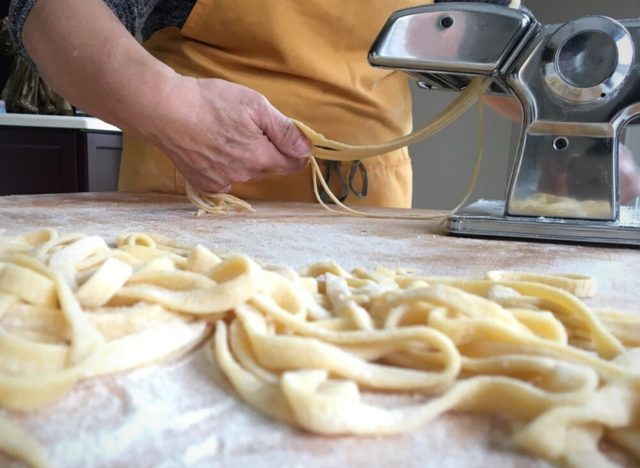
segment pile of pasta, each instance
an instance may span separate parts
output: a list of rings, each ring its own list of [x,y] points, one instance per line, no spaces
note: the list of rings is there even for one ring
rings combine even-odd
[[[268,268],[243,255],[217,254],[202,245],[190,246],[159,235],[132,232],[119,235],[112,247],[100,236],[65,234],[46,229],[15,236],[0,236],[0,406],[8,411],[32,411],[60,398],[78,381],[184,355],[202,345],[248,405],[269,416],[317,434],[393,434],[416,430],[449,410],[507,415],[513,420],[513,445],[531,454],[567,466],[616,466],[601,448],[602,441],[618,446],[640,462],[640,315],[611,310],[593,311],[580,298],[595,294],[594,279],[576,275],[540,275],[503,271],[490,271],[484,279],[422,277],[411,272],[382,268],[345,270],[332,261],[315,263],[298,272],[288,268]],[[38,467],[47,465],[40,444],[7,419],[0,419],[0,450]],[[374,404],[367,394],[410,394],[409,403]]]

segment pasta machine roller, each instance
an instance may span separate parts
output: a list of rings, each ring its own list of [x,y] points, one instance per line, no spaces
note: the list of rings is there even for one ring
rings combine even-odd
[[[401,70],[416,79],[421,88],[461,91],[477,76],[492,77],[490,93],[515,96],[522,107],[522,127],[517,151],[504,200],[477,200],[448,219],[448,232],[459,235],[526,238],[636,245],[640,245],[640,207],[621,205],[618,166],[619,143],[624,129],[640,112],[640,64],[635,51],[640,48],[640,20],[616,20],[603,16],[585,16],[563,24],[543,25],[529,12],[480,3],[449,3],[416,7],[395,12],[384,26],[369,52],[369,62],[374,66]]]

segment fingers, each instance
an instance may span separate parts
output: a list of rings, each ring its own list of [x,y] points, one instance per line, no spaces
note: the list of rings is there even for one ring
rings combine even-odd
[[[232,184],[250,182],[262,179],[269,173],[281,175],[299,172],[307,166],[308,158],[301,159],[289,157],[281,154],[264,136],[261,141],[255,142],[251,145],[252,161],[241,164],[233,154],[226,154],[223,162],[198,166],[183,162],[179,165],[178,169],[193,186],[202,191],[220,193],[229,192]]]
[[[187,163],[182,163],[178,162],[176,166],[178,170],[189,183],[196,189],[201,192],[210,193],[228,193],[231,189],[231,184],[230,180],[219,172],[214,170],[207,170],[203,171],[194,169],[194,167]]]
[[[299,172],[305,169],[309,164],[309,158],[300,159],[296,158],[290,158],[291,162],[286,169],[274,169],[272,172],[279,175],[282,175]]]
[[[291,120],[272,106],[264,97],[257,106],[256,124],[262,129],[269,140],[277,149],[281,153],[292,158],[306,158],[311,154],[312,148],[312,144]]]
[[[198,190],[209,192],[226,192],[232,184],[252,181],[262,178],[269,173],[284,174],[298,172],[304,169],[308,161],[312,146],[292,121],[272,106],[262,95],[246,87],[216,79],[191,79],[184,77],[177,84],[178,92],[183,98],[177,103],[184,112],[172,120],[170,125],[164,125],[157,145],[168,155],[182,175]],[[184,102],[189,103],[186,109]]]
[[[270,172],[278,174],[285,174],[298,172],[305,168],[308,162],[308,157],[291,157],[283,153],[268,139],[265,137],[254,145],[254,150],[256,169],[266,172]]]
[[[621,203],[625,204],[629,203],[639,196],[640,196],[640,169],[635,161],[633,154],[626,146],[621,144],[619,148],[619,160],[618,160],[620,180],[620,199]]]
[[[523,114],[523,109],[519,101],[511,96],[487,95],[482,97],[483,102],[485,103],[500,115],[516,123],[522,122]]]

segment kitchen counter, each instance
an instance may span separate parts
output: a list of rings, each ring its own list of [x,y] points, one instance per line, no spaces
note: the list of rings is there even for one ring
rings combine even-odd
[[[70,129],[75,129],[93,132],[120,133],[120,129],[99,119],[92,117],[84,117],[68,116],[29,114],[5,113],[0,113],[0,126],[32,127],[47,128]]]
[[[0,195],[11,195],[53,193],[80,192],[88,191],[95,192],[117,190],[120,160],[122,149],[122,135],[118,128],[92,117],[82,117],[0,113]]]
[[[220,371],[208,364],[200,349],[178,361],[151,366],[128,373],[81,382],[62,399],[40,411],[23,416],[9,415],[42,443],[53,466],[381,466],[393,465],[429,467],[477,466],[528,467],[549,465],[508,449],[508,425],[503,419],[451,413],[408,435],[389,437],[350,437],[330,438],[310,435],[261,416],[241,402]],[[510,269],[547,273],[558,272],[590,274],[597,278],[599,291],[588,304],[640,311],[640,249],[456,238],[438,234],[438,221],[380,220],[338,217],[316,205],[255,203],[256,213],[195,217],[193,208],[182,196],[102,193],[56,195],[0,197],[0,226],[10,234],[43,227],[102,235],[111,243],[121,231],[142,231],[162,233],[185,242],[199,243],[224,251],[244,252],[262,263],[299,267],[318,260],[334,259],[346,268],[383,266],[404,268],[431,275],[482,276],[487,270]],[[7,463],[0,454],[0,465]]]

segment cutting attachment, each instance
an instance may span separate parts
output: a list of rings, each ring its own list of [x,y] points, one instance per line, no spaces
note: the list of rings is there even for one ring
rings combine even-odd
[[[415,78],[421,88],[462,91],[476,75],[493,77],[490,93],[515,96],[522,106],[522,126],[518,148],[504,200],[478,200],[449,219],[448,231],[460,235],[512,237],[640,245],[640,208],[620,205],[618,153],[622,131],[640,112],[640,65],[636,59],[636,51],[640,46],[640,20],[616,20],[603,16],[582,17],[563,24],[543,25],[527,12],[491,5],[475,3],[451,4],[447,3],[406,9],[394,13],[387,22],[370,50],[369,61],[375,66],[400,70]]]

